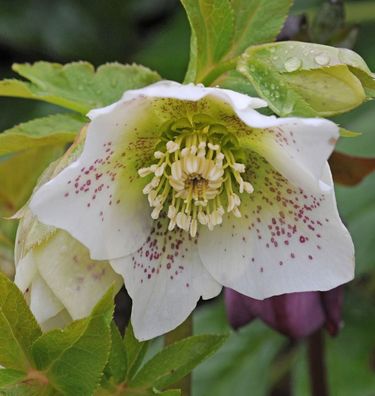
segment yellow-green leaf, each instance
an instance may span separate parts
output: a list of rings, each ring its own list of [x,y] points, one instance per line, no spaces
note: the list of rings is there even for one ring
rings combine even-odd
[[[80,130],[85,124],[85,120],[69,114],[56,114],[19,124],[12,128],[7,130],[0,134],[0,155],[48,145],[65,144],[73,141]]]

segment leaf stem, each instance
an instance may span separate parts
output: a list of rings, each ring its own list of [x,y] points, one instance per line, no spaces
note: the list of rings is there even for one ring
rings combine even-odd
[[[188,337],[193,334],[193,326],[192,313],[182,324],[175,329],[165,335],[164,340],[166,346]],[[192,377],[191,373],[186,376],[173,386],[173,388],[180,388],[182,392],[182,396],[191,396],[192,392]]]
[[[226,72],[232,70],[236,68],[238,57],[237,57],[222,63],[220,63],[205,76],[202,80],[203,85],[208,86],[213,85],[213,84],[217,78]]]
[[[327,376],[325,360],[325,352],[324,335],[322,329],[321,329],[308,337],[307,343],[308,349],[308,358],[310,378],[311,396],[329,396],[329,393],[327,381]]]

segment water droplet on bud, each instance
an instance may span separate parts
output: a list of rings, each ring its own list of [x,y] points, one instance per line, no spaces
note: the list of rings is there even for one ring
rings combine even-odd
[[[300,59],[293,57],[287,60],[284,65],[285,69],[289,72],[292,72],[298,70],[301,66],[302,63]]]
[[[321,66],[325,66],[329,64],[330,60],[330,58],[325,54],[321,53],[314,58],[316,63]]]

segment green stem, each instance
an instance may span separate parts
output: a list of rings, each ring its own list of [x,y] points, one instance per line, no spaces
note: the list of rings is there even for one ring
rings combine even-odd
[[[208,86],[213,85],[214,81],[224,73],[231,70],[235,69],[237,64],[238,58],[239,57],[236,57],[226,62],[220,63],[205,76],[202,80],[203,85]]]
[[[182,324],[175,329],[165,335],[164,340],[166,346],[188,337],[193,334],[193,325],[192,314]],[[182,396],[192,396],[192,378],[191,373],[172,386],[175,388],[180,388],[182,392]]]

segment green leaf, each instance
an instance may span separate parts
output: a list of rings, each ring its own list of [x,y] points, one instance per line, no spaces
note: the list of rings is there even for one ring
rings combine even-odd
[[[260,96],[266,99],[274,112],[281,116],[285,116],[291,114],[305,116],[330,116],[348,111],[362,104],[366,97],[366,92],[370,92],[375,88],[375,83],[371,72],[361,57],[352,51],[328,46],[298,42],[281,42],[251,47],[242,55],[238,63],[238,69],[254,86]]]
[[[32,362],[31,349],[31,344],[38,338],[41,333],[40,329],[29,309],[19,289],[4,275],[0,273],[0,365],[10,369],[25,371],[30,367]]]
[[[186,78],[187,81],[201,82],[206,75],[210,73],[221,60],[228,51],[231,45],[234,33],[234,14],[229,0],[181,0],[188,17],[192,31],[191,36],[190,60]]]
[[[22,123],[12,128],[7,130],[0,134],[0,155],[48,145],[65,144],[73,141],[80,129],[85,125],[85,121],[75,116],[68,114],[58,114],[32,120],[28,122]]]
[[[111,337],[112,341],[111,345],[111,349],[107,365],[105,369],[105,374],[108,378],[112,378],[115,383],[118,384],[124,381],[126,376],[127,370],[127,357],[124,343],[120,333],[115,323],[112,321],[111,328]]]
[[[216,80],[216,84],[222,88],[226,89],[230,89],[253,97],[258,95],[254,87],[250,81],[244,76],[236,70],[232,70],[226,73],[221,76]]]
[[[42,100],[51,103],[85,114],[92,108],[101,107],[112,103],[120,99],[125,90],[137,89],[155,82],[160,79],[158,74],[142,66],[134,65],[124,65],[116,63],[111,63],[100,66],[96,71],[90,63],[84,62],[76,62],[64,65],[45,62],[39,62],[32,64],[14,64],[13,69],[31,82],[26,82],[15,80],[6,80],[0,81],[0,95]]]
[[[155,391],[154,392],[155,395],[164,396],[180,396],[181,394],[181,390],[177,389],[170,389],[172,390],[167,390],[163,392],[159,392]]]
[[[66,395],[92,395],[98,384],[109,355],[111,343],[110,324],[113,312],[113,292],[112,287],[94,308],[90,317],[76,321],[63,330],[54,330],[44,334],[33,344],[32,351],[38,370],[42,371],[54,388]]]
[[[0,369],[0,389],[6,386],[12,385],[17,383],[22,380],[26,378],[26,373],[18,370],[10,369],[2,368],[4,369]]]
[[[292,0],[232,0],[231,4],[235,15],[235,33],[232,47],[230,52],[231,56],[236,56],[242,54],[250,45],[261,44],[274,41],[280,32],[287,17],[290,8],[292,4]]]
[[[181,0],[187,14],[191,28],[190,61],[185,81],[192,82],[204,82],[206,85],[216,83],[216,79],[225,71],[233,69],[235,64],[231,61],[238,56],[250,45],[259,44],[274,40],[280,31],[287,16],[292,0],[197,0]]]
[[[133,378],[134,375],[142,363],[148,347],[149,342],[140,342],[135,338],[134,334],[133,329],[130,322],[125,332],[124,342],[125,348],[127,355],[127,378],[129,379]]]
[[[56,146],[49,146],[32,149],[16,153],[10,156],[6,156],[0,157],[0,178],[1,182],[0,197],[0,212],[1,216],[11,216],[24,204],[29,197],[33,189],[38,178],[42,172],[48,165],[51,162],[63,154],[65,148],[61,145]]]
[[[0,390],[0,395],[3,396],[61,396],[61,393],[56,392],[53,388],[48,385],[42,385],[34,382],[26,384],[17,384]]]
[[[130,383],[130,387],[146,387],[155,386],[158,388],[163,388],[175,383],[190,372],[195,367],[221,347],[227,338],[227,335],[200,335],[186,338],[168,346],[156,355],[142,367],[135,377]]]

